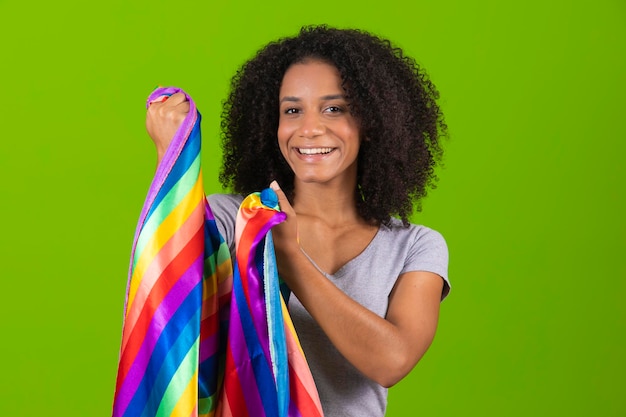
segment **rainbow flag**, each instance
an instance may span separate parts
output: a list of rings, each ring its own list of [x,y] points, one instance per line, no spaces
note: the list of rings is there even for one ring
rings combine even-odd
[[[236,222],[236,260],[231,260],[229,249],[220,235],[203,190],[200,157],[200,116],[193,101],[188,95],[190,110],[158,167],[140,216],[133,244],[126,297],[123,331],[113,411],[113,417],[149,416],[228,416],[305,417],[322,416],[320,401],[311,375],[288,313],[283,295],[286,290],[279,280],[270,229],[285,219],[285,214],[280,212],[275,194],[270,188],[248,196],[241,205]],[[158,88],[148,98],[148,105],[182,90],[174,88]]]

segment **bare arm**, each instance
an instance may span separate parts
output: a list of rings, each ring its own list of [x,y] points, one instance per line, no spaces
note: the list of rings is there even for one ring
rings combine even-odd
[[[391,294],[386,318],[382,318],[351,299],[318,271],[301,251],[297,242],[296,215],[282,192],[277,190],[281,207],[288,215],[288,220],[274,229],[274,233],[280,273],[296,296],[321,327],[338,350],[358,369],[366,376],[384,386],[392,386],[409,373],[424,354],[432,342],[437,325],[443,280],[437,275],[427,272],[409,272],[399,277]],[[162,159],[175,133],[189,111],[189,104],[182,93],[176,93],[164,102],[153,102],[147,110],[146,128],[156,147],[158,162]]]
[[[385,318],[380,317],[347,296],[322,274],[316,268],[302,252],[297,242],[297,229],[294,212],[281,190],[274,187],[278,195],[281,207],[288,215],[287,221],[273,229],[280,274],[303,305],[346,359],[369,378],[386,387],[392,386],[409,373],[424,354],[434,338],[438,320],[443,280],[434,273],[417,271],[405,273],[399,277],[390,296],[389,307]]]

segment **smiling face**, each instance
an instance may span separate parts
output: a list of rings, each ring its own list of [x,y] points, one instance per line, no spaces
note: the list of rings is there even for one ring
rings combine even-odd
[[[338,70],[330,64],[314,60],[292,65],[284,75],[279,95],[280,106],[279,125],[277,134],[279,146],[284,157],[295,174],[295,184],[316,182],[320,183],[341,182],[354,187],[356,182],[356,166],[360,143],[358,123],[351,114]]]

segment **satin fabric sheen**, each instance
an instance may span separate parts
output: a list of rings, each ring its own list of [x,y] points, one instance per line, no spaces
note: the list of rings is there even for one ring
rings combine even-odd
[[[113,417],[154,416],[315,417],[323,414],[316,388],[282,296],[270,229],[285,220],[285,214],[280,211],[275,193],[270,188],[250,195],[241,203],[236,222],[236,259],[231,261],[229,249],[218,230],[202,186],[200,116],[192,99],[186,94],[190,110],[159,165],[141,212],[133,243],[124,311],[122,339],[113,409]],[[181,89],[169,87],[156,89],[148,98],[147,105],[164,100]]]

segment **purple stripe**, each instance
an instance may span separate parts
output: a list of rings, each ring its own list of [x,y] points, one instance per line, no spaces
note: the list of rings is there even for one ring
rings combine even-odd
[[[205,219],[209,221],[214,220],[215,220],[213,213],[208,202],[205,196],[204,200],[205,210]]]
[[[288,415],[290,417],[302,417],[301,411],[298,408],[294,401],[290,398],[289,408]]]
[[[193,277],[200,277],[205,255],[201,254],[178,280],[170,290],[156,310],[152,319],[141,347],[136,356],[119,390],[116,400],[116,409],[125,410],[132,399],[144,376],[149,361],[156,344],[163,330],[171,318],[191,291],[198,284],[198,280]]]
[[[255,375],[250,359],[247,345],[241,324],[240,314],[236,302],[232,302],[230,311],[231,315],[228,346],[235,361],[234,368],[237,373],[244,399],[248,410],[256,414],[253,415],[260,417],[265,416],[265,411],[260,397],[260,393],[256,383]],[[248,359],[244,363],[236,362],[237,358],[244,358]]]
[[[199,359],[199,363],[204,361],[215,354],[218,350],[219,344],[219,330],[215,334],[201,341],[200,346]],[[217,319],[217,317],[214,318]]]
[[[258,271],[254,255],[257,247],[262,241],[272,227],[284,221],[287,216],[281,212],[276,212],[263,226],[254,237],[252,244],[250,255],[247,260],[246,269],[247,273],[250,298],[249,303],[254,324],[266,358],[268,363],[272,363],[269,347],[269,339],[267,317],[266,304],[264,298],[264,293],[263,282]],[[245,228],[242,234],[247,233]],[[254,222],[250,218],[249,223]]]

